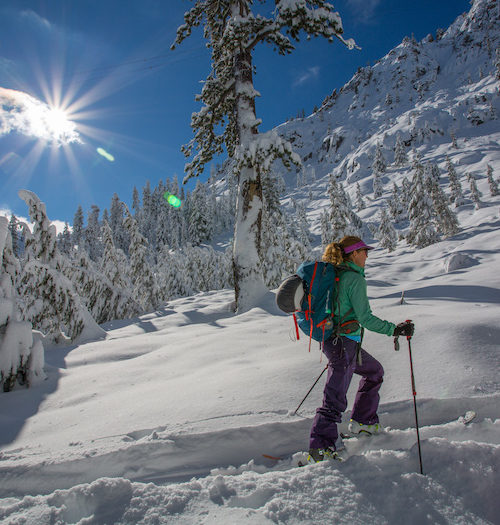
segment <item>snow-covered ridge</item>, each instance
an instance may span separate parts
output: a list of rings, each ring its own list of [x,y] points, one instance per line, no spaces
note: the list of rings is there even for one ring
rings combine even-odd
[[[497,1],[493,0],[476,0],[469,13],[460,16],[447,31],[438,31],[435,37],[431,35],[419,42],[409,37],[372,66],[361,68],[345,86],[328,97],[318,111],[306,118],[293,120],[278,127],[279,132],[290,141],[303,160],[303,179],[310,184],[331,172],[350,186],[359,181],[367,194],[371,188],[371,167],[377,145],[381,144],[388,161],[392,162],[394,145],[399,134],[408,149],[416,149],[423,162],[433,157],[444,170],[444,155],[435,155],[438,147],[451,144],[453,136],[463,150],[478,150],[467,142],[481,138],[485,139],[481,158],[486,163],[498,158],[498,116],[500,112],[500,99],[498,95],[498,71],[496,50],[500,44],[500,18]],[[290,188],[295,185],[295,177],[283,172]],[[462,160],[461,164],[474,166],[479,160],[476,155],[475,159]],[[391,179],[398,181],[406,169],[395,173]]]

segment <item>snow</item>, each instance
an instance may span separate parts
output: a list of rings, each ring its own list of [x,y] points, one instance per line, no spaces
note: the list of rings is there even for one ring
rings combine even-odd
[[[362,189],[371,188],[371,164],[378,143],[391,149],[399,133],[404,141],[425,122],[442,130],[413,140],[423,161],[438,164],[445,177],[448,154],[465,189],[465,174],[473,173],[483,194],[481,208],[475,210],[466,188],[464,205],[457,208],[461,232],[440,242],[416,251],[400,241],[395,251],[371,250],[366,269],[371,306],[376,316],[396,322],[412,318],[417,328],[412,344],[424,475],[420,475],[407,342],[402,339],[400,352],[395,352],[392,338],[366,332],[364,346],[386,369],[379,413],[385,431],[379,437],[347,441],[347,460],[295,468],[297,453],[306,449],[312,418],[322,399],[322,379],[296,415],[294,411],[326,364],[318,350],[308,351],[308,337],[294,343],[294,322],[276,309],[273,292],[256,291],[253,308],[239,315],[233,314],[233,290],[211,291],[168,302],[162,309],[131,320],[113,321],[103,325],[104,340],[91,333],[70,347],[42,345],[42,336],[34,331],[29,365],[40,371],[45,362],[46,380],[0,395],[0,524],[222,524],[432,524],[500,524],[500,375],[498,353],[500,334],[500,197],[489,195],[486,178],[487,165],[491,163],[496,180],[500,169],[498,118],[491,117],[499,109],[498,84],[476,45],[462,46],[456,31],[473,25],[463,16],[437,42],[420,44],[420,54],[412,54],[414,43],[404,42],[372,68],[363,68],[339,94],[333,106],[301,121],[292,121],[279,128],[308,163],[304,167],[304,188],[295,188],[295,173],[285,204],[293,199],[306,208],[318,236],[321,210],[326,206],[328,170],[346,181],[346,190],[353,194],[358,180]],[[386,93],[417,96],[411,82],[417,65],[429,70],[419,81],[429,81],[429,91],[421,101],[404,100],[394,109],[382,105]],[[387,156],[385,195],[412,169],[408,165],[395,167]],[[478,126],[468,119],[467,103],[482,110],[482,95],[491,102],[490,119]],[[382,201],[365,192],[366,208],[358,213],[368,223],[380,214]],[[277,148],[287,148],[274,131],[261,138]],[[458,419],[472,409],[478,416],[467,425]],[[356,390],[356,377],[349,392],[349,410]],[[493,3],[477,0],[473,12]],[[471,34],[478,42],[485,36],[479,28]],[[451,146],[450,130],[455,130],[458,147]],[[350,416],[347,410],[340,430],[345,431]],[[466,81],[467,70],[475,72],[472,84]],[[457,55],[451,55],[451,42],[457,42]],[[480,65],[486,77],[477,80]],[[285,458],[277,462],[262,454]]]
[[[277,311],[272,291],[253,309],[237,317],[231,312],[232,290],[216,291],[171,301],[164,309],[133,320],[105,324],[107,339],[65,348],[48,348],[45,353],[47,380],[27,390],[21,389],[0,396],[0,523],[229,523],[401,523],[401,516],[409,523],[498,523],[499,515],[500,420],[498,351],[500,304],[500,242],[498,204],[473,212],[463,232],[451,239],[414,252],[401,246],[391,253],[371,251],[367,271],[372,308],[378,316],[398,322],[407,318],[415,320],[416,332],[412,341],[424,474],[420,476],[406,342],[394,353],[392,338],[367,332],[364,346],[382,362],[386,372],[379,415],[387,433],[370,439],[348,442],[348,460],[295,468],[290,460],[276,462],[261,455],[285,456],[306,448],[314,410],[321,402],[321,387],[317,385],[297,416],[292,413],[324,366],[317,349],[308,354],[308,337],[292,343],[293,321]],[[443,263],[455,254],[472,254],[477,264],[445,269]],[[466,426],[457,420],[468,410],[477,411],[477,418]],[[349,416],[347,412],[340,428],[345,429]],[[401,291],[405,290],[405,303],[400,305]],[[355,379],[350,391],[350,403],[355,390]]]

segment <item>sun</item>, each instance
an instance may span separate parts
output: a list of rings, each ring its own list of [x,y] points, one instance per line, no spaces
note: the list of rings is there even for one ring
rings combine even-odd
[[[75,131],[76,133],[76,124],[69,119],[67,114],[63,109],[49,106],[47,109],[45,117],[48,134],[56,141],[71,141],[72,137],[76,138]]]
[[[25,108],[25,118],[32,135],[47,142],[58,146],[65,145],[75,142],[81,142],[76,124],[68,117],[68,113],[63,109],[59,107],[49,105],[39,101],[29,102]]]

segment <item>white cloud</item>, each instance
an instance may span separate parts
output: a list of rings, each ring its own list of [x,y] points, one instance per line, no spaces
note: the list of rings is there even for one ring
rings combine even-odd
[[[310,80],[318,78],[320,70],[319,66],[314,66],[309,68],[300,76],[293,82],[293,87],[299,86],[309,81]]]
[[[54,220],[50,223],[55,226],[57,234],[62,233],[65,227],[65,222],[58,220]],[[28,218],[16,215],[17,220],[21,223],[25,223],[29,227],[32,232],[33,228],[33,223]],[[0,208],[0,216],[4,216],[10,221],[12,215],[12,211],[7,208]],[[72,229],[71,224],[69,227],[71,231]]]
[[[57,108],[53,108],[28,94],[20,91],[0,87],[0,136],[13,132],[40,139],[56,145],[68,144],[74,142],[81,142],[75,123],[68,120],[64,112]]]
[[[21,17],[25,20],[32,22],[37,25],[45,29],[50,30],[52,27],[51,23],[45,18],[39,15],[31,9],[27,9],[20,12]]]
[[[380,3],[380,0],[347,0],[347,4],[350,9],[357,17],[357,21],[361,23],[368,24],[374,23],[375,19],[375,14],[376,10]]]

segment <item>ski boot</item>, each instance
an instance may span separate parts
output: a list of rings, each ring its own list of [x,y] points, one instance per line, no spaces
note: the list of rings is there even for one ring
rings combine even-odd
[[[323,448],[313,449],[309,449],[309,454],[307,460],[310,463],[315,463],[320,462],[326,460],[334,460],[341,461],[343,460],[342,453],[346,449],[341,436],[339,436],[336,441],[334,446]]]
[[[369,424],[363,424],[351,419],[348,428],[350,434],[354,436],[357,435],[365,435],[369,436],[377,434],[381,431],[381,427],[379,423]]]

